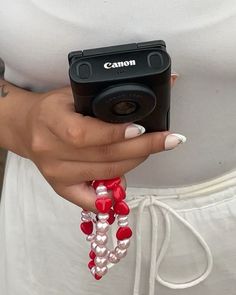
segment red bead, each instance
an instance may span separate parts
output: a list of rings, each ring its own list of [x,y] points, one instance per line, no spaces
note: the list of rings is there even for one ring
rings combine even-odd
[[[90,262],[89,260],[88,267],[90,269],[95,266],[95,263],[92,259]]]
[[[94,275],[96,276],[94,276],[96,280],[99,280],[103,277],[96,274]]]
[[[116,236],[118,240],[122,240],[130,238],[132,235],[132,229],[131,231],[130,227],[120,227],[117,232],[116,235]]]
[[[123,201],[119,202],[114,205],[114,210],[116,214],[121,215],[128,215],[130,211],[130,210],[127,204]]]
[[[112,206],[112,200],[108,197],[101,197],[97,199],[96,200],[95,205],[97,209],[100,213],[109,213],[110,210]]]
[[[89,256],[93,261],[96,257],[96,254],[92,251],[90,251]]]
[[[112,179],[106,180],[105,179],[104,183],[107,188],[108,189],[112,189],[116,186],[118,186],[121,182],[121,181],[120,177],[117,177]]]
[[[115,202],[119,202],[123,200],[124,198],[125,200],[126,194],[122,186],[118,185],[120,186],[116,186],[113,192],[113,195]]]
[[[92,221],[88,221],[90,222],[82,222],[80,226],[81,229],[84,234],[90,235],[93,231],[93,225]]]
[[[111,208],[109,212],[109,217],[107,221],[110,225],[114,223],[115,219],[115,213]]]
[[[99,185],[103,185],[104,183],[104,181],[102,180],[97,180],[93,181],[92,185],[95,190]]]

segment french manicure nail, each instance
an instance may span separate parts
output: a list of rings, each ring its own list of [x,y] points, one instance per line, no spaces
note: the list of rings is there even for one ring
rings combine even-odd
[[[185,143],[187,139],[186,138],[186,137],[180,134],[178,134],[172,133],[174,134],[170,134],[166,137],[165,142],[165,150],[171,150],[175,148],[180,144]]]
[[[136,137],[141,135],[145,132],[145,128],[143,126],[136,124],[132,124],[128,126],[125,131],[125,139],[128,139]]]

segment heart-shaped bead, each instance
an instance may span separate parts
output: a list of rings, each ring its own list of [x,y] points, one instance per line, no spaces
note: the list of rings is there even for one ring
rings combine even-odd
[[[89,256],[93,261],[96,257],[96,254],[91,250],[89,254]]]
[[[110,225],[114,223],[115,219],[115,214],[114,210],[110,209],[109,214],[109,219],[108,217],[107,221]]]
[[[130,210],[127,204],[123,201],[119,202],[117,202],[114,206],[114,210],[116,214],[121,215],[128,215],[130,211]]]
[[[96,280],[99,280],[103,277],[96,274],[94,276]]]
[[[119,202],[123,200],[124,198],[125,200],[126,194],[123,188],[124,187],[118,186],[114,189],[113,193],[113,197],[115,201],[115,202]]]
[[[98,211],[98,212],[103,213],[109,213],[110,210],[112,206],[112,200],[108,197],[101,197],[97,199],[96,200],[95,205]]]
[[[90,262],[89,260],[88,267],[90,269],[95,266],[95,264],[94,260],[91,260]]]
[[[107,180],[105,180],[105,183],[104,181],[106,187],[108,188],[106,189],[112,189],[117,186],[121,183],[121,179],[118,177],[115,178]]]
[[[88,221],[90,222],[82,222],[80,226],[81,229],[84,234],[89,235],[93,232],[93,225],[92,221]]]
[[[116,236],[118,240],[122,240],[130,238],[132,235],[132,229],[131,231],[130,227],[126,226],[128,227],[120,227],[117,232],[116,235]]]

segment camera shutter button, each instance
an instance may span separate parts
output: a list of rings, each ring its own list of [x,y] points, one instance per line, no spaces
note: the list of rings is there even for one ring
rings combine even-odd
[[[77,66],[77,71],[78,75],[80,78],[81,79],[88,79],[91,75],[91,68],[90,64],[86,63],[82,63]]]

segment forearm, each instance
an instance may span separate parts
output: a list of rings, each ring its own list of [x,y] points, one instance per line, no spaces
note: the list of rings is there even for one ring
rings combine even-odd
[[[21,151],[21,145],[22,143],[19,135],[24,129],[26,133],[27,131],[26,121],[25,119],[28,113],[38,94],[30,92],[15,86],[9,83],[3,79],[0,79],[0,146],[8,150],[10,150],[19,154],[24,154],[23,145]]]

